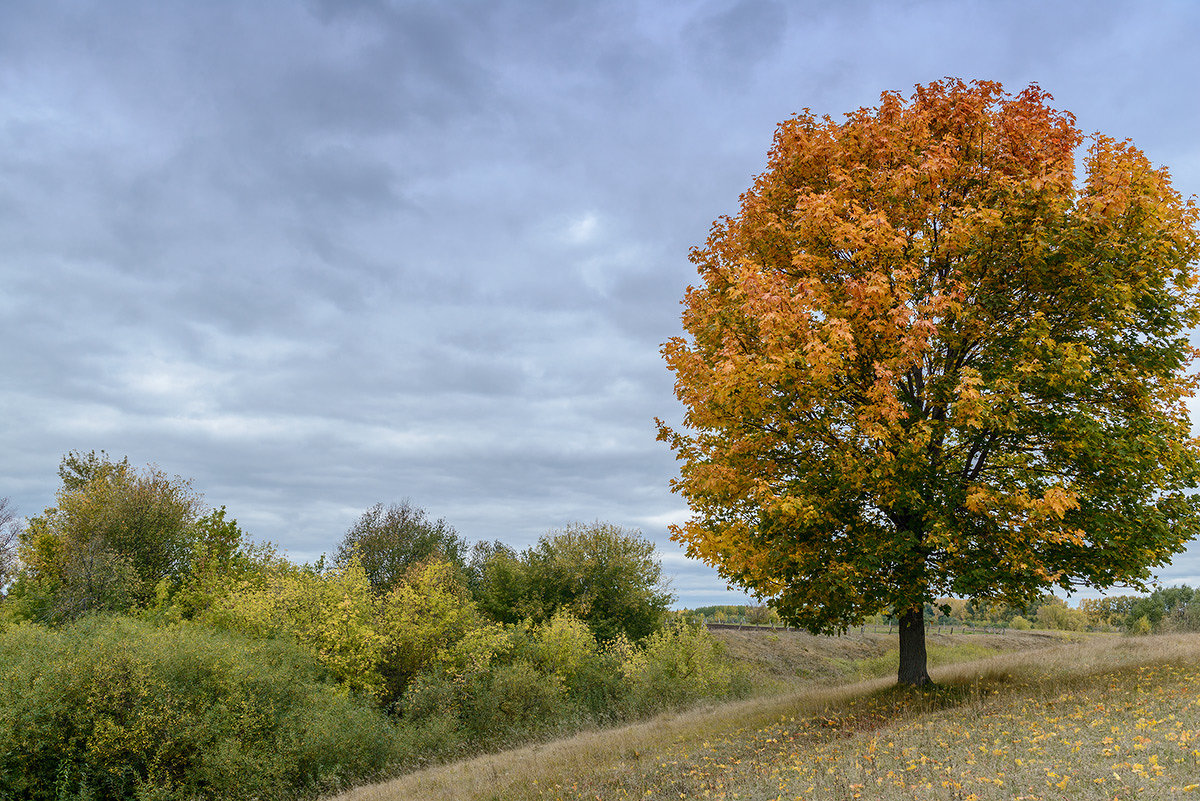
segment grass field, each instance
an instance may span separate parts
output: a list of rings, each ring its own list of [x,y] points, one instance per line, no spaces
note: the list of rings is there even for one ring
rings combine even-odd
[[[810,681],[804,689],[693,711],[442,766],[344,794],[341,801],[597,799],[854,799],[1114,799],[1200,797],[1200,635],[1131,638],[1116,636],[1060,638],[1036,633],[1016,635],[1010,643],[992,639],[992,647],[1043,646],[931,670],[939,688],[926,693],[895,688],[893,675],[840,686]],[[809,666],[821,661],[851,666],[846,675],[860,675],[887,654],[888,642],[807,642],[801,637],[788,643],[782,633],[777,641],[729,642],[741,656],[769,645],[781,652],[775,673],[786,678],[807,652]],[[967,641],[933,642],[931,652],[963,656],[984,645]]]
[[[898,662],[898,635],[879,631],[852,632],[840,637],[820,636],[792,630],[765,631],[757,630],[715,629],[712,633],[725,644],[731,655],[739,662],[749,667],[761,682],[774,683],[777,689],[796,688],[813,685],[843,684],[858,680],[895,675]],[[958,634],[938,633],[927,634],[928,659],[930,668],[982,659],[1006,652],[1031,650],[1104,636],[1056,631],[1010,631],[1003,634]]]

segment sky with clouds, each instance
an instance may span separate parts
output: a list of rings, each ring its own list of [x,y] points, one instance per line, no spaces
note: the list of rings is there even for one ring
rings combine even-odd
[[[655,435],[653,417],[682,418],[658,347],[679,331],[679,299],[695,274],[686,256],[763,168],[776,123],[805,107],[836,116],[943,76],[997,80],[1014,92],[1036,81],[1087,130],[1132,138],[1186,195],[1200,193],[1200,2],[720,2],[520,0],[509,2],[164,2],[14,0],[0,5],[0,493],[29,515],[52,503],[62,453],[99,448],[191,479],[210,505],[224,505],[253,536],[278,542],[300,560],[329,551],[367,506],[409,499],[471,540],[500,539],[521,548],[568,521],[600,519],[640,529],[658,544],[681,605],[741,601],[710,569],[686,560],[665,529],[687,512],[667,487],[677,468]],[[1161,573],[1164,580],[1200,582],[1199,544]]]

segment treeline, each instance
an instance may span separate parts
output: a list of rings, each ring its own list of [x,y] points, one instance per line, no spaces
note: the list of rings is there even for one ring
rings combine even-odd
[[[1132,595],[1112,596],[1096,599],[1081,599],[1078,608],[1072,608],[1062,599],[1048,592],[1027,605],[1020,606],[975,599],[945,598],[926,605],[924,615],[927,625],[943,627],[998,627],[1019,630],[1042,629],[1073,631],[1125,632],[1135,634],[1200,631],[1200,591],[1184,585],[1156,590],[1148,596]],[[703,623],[742,623],[754,625],[780,625],[780,618],[774,609],[764,605],[716,605],[687,610],[681,613]],[[896,618],[879,613],[868,620],[868,625],[896,625]]]
[[[101,454],[72,452],[62,459],[56,504],[21,524],[8,504],[0,504],[0,746],[0,799],[157,799],[295,797],[325,792],[428,762],[745,692],[748,683],[704,630],[667,611],[672,600],[650,543],[637,532],[604,523],[570,525],[520,551],[499,542],[468,545],[453,527],[407,502],[369,508],[317,564],[295,564],[269,544],[255,544],[223,508],[207,508],[188,481]]]

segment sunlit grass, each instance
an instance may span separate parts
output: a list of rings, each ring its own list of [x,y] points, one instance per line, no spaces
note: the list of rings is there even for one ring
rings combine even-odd
[[[1108,638],[993,659],[934,671],[939,688],[926,693],[892,687],[890,678],[727,705],[445,766],[346,795],[347,801],[382,801],[394,799],[659,799],[706,798],[763,801],[782,799],[1058,799],[1150,799],[1200,796],[1200,635],[1178,635],[1143,638]]]

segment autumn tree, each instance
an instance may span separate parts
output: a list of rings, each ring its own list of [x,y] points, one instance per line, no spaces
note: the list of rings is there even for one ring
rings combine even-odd
[[[1195,267],[1200,251],[1196,209],[1134,145],[1097,134],[1088,137],[1081,181],[1076,178],[1075,150],[1085,141],[1071,114],[1049,106],[1050,96],[1034,84],[1013,97],[994,82],[948,80],[917,86],[910,98],[886,91],[877,107],[855,110],[840,121],[803,112],[779,125],[766,169],[742,196],[738,213],[715,222],[707,242],[690,254],[701,280],[686,292],[682,322],[688,336],[667,341],[663,350],[686,413],[683,426],[659,428],[682,464],[674,486],[694,512],[672,535],[723,575],[769,600],[784,619],[819,633],[842,630],[883,609],[900,618],[900,683],[926,683],[923,605],[945,595],[1027,604],[1048,587],[1143,585],[1149,574],[1199,532],[1197,506],[1185,491],[1197,485],[1198,462],[1184,401],[1195,389],[1187,332],[1200,318]]]
[[[126,459],[116,463],[103,455],[71,453],[64,457],[59,472],[63,482],[53,507],[32,518],[21,534],[20,548],[23,588],[44,599],[49,607],[38,616],[54,619],[71,618],[90,611],[121,610],[149,599],[160,580],[180,578],[190,567],[197,537],[196,522],[203,505],[188,480],[169,476],[151,465],[141,472],[130,467]]]

